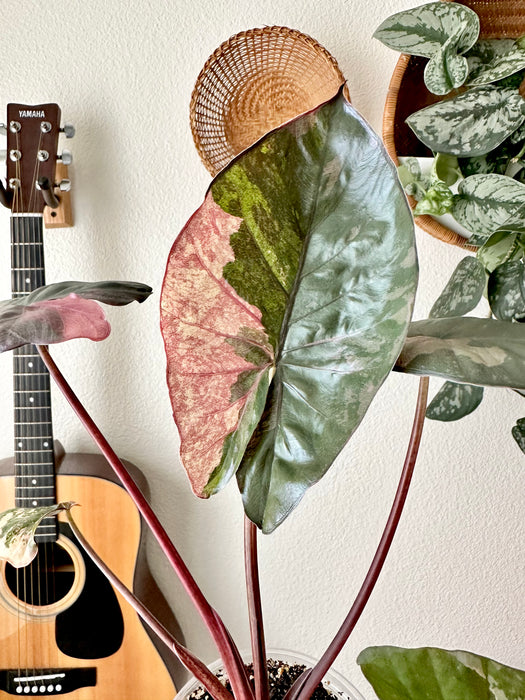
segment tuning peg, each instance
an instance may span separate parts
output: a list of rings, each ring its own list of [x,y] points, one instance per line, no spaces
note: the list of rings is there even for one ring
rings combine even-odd
[[[72,160],[72,155],[70,151],[66,150],[64,150],[61,155],[58,156],[58,159],[65,165],[71,165],[73,158]]]
[[[67,179],[62,179],[56,186],[61,190],[59,191],[68,192],[71,190],[71,180]]]
[[[76,132],[75,127],[70,123],[65,123],[63,127],[61,129],[60,127],[60,132],[65,134],[66,138],[70,139],[74,137]]]

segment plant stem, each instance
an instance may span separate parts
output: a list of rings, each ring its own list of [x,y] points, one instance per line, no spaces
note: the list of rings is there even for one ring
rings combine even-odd
[[[218,649],[235,696],[239,700],[252,700],[254,696],[243,669],[239,664],[232,640],[219,616],[207,601],[173,543],[149,504],[118,457],[71,388],[50,355],[47,346],[39,345],[37,348],[51,376],[74,411],[115,472],[155,537],[209,631]]]
[[[79,529],[69,510],[65,512],[72,530],[75,536],[91,559],[107,578],[113,586],[135,610],[143,620],[178,658],[181,662],[200,682],[216,700],[232,700],[232,696],[217,678],[200,659],[195,656],[185,647],[178,642],[171,634],[151,613],[135,595],[112,571],[98,555]]]
[[[246,583],[248,602],[252,656],[254,671],[255,694],[256,700],[269,700],[269,685],[267,667],[267,661],[259,577],[257,546],[257,527],[245,515],[244,534],[245,564]]]
[[[377,581],[390,548],[403,510],[417,457],[424,422],[428,390],[428,377],[422,377],[420,381],[415,414],[409,443],[402,472],[392,507],[380,542],[368,572],[355,600],[346,618],[327,650],[313,669],[304,683],[295,687],[287,695],[287,700],[305,700],[310,697],[313,692],[328,671],[351,634],[365,607]]]

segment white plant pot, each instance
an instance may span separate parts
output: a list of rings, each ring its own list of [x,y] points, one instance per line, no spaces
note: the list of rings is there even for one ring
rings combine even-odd
[[[363,697],[355,687],[340,674],[335,671],[330,670],[323,680],[324,687],[333,695],[336,700],[364,700]],[[268,652],[268,658],[285,662],[292,665],[299,664],[310,668],[317,662],[312,658],[303,654],[280,649],[270,649]],[[174,700],[186,700],[201,684],[197,679],[193,678],[180,689]],[[219,672],[222,667],[222,661],[218,660],[209,665],[210,670],[215,673]],[[242,657],[245,662],[251,661],[251,653],[242,653]]]

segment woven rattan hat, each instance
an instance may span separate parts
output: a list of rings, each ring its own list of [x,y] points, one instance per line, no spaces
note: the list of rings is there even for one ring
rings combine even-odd
[[[402,55],[399,59],[391,79],[386,101],[383,123],[383,137],[387,150],[394,161],[398,164],[398,156],[431,156],[432,152],[421,143],[406,124],[405,119],[414,112],[440,100],[439,96],[431,95],[424,84],[423,75],[426,59],[413,56]],[[497,38],[517,38],[525,33],[525,2],[521,0],[461,0],[463,4],[474,10],[480,18],[480,38],[486,39]],[[415,220],[420,228],[443,241],[469,249],[475,249],[467,243],[464,237],[447,228],[430,216],[418,216]],[[413,207],[417,204],[414,199],[409,198]]]
[[[296,30],[278,26],[271,26],[241,32],[228,39],[210,56],[199,75],[191,98],[190,117],[192,133],[199,154],[207,169],[214,175],[229,163],[231,159],[272,129],[331,98],[345,80],[335,60],[325,48],[312,38]]]

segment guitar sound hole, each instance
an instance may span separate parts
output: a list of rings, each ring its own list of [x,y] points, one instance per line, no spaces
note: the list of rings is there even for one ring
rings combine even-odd
[[[21,602],[33,607],[45,607],[57,604],[71,596],[72,591],[77,582],[75,564],[70,552],[74,553],[70,547],[63,546],[65,540],[61,539],[57,542],[38,544],[38,554],[31,564],[24,568],[16,569],[9,564],[5,564],[5,582],[12,595]]]

